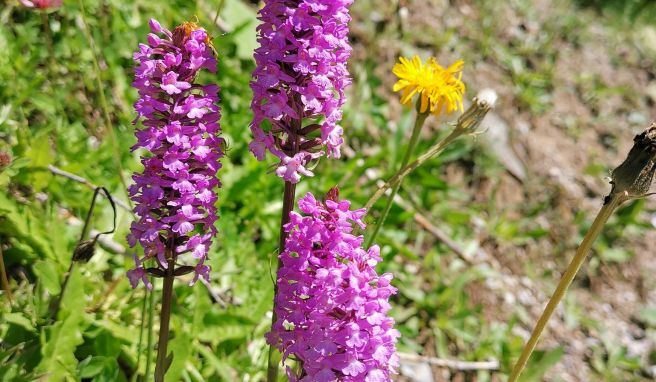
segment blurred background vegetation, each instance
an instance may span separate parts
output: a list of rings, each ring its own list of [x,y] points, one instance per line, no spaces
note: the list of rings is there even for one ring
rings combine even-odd
[[[413,113],[398,104],[391,68],[399,55],[436,55],[445,66],[463,57],[468,98],[488,86],[501,96],[494,114],[487,118],[487,133],[460,141],[408,177],[379,240],[385,260],[378,271],[395,273],[394,315],[402,335],[398,348],[401,353],[467,361],[499,360],[501,371],[461,371],[403,359],[399,381],[503,381],[569,258],[609,188],[604,178],[629,149],[632,137],[656,117],[656,28],[650,23],[656,13],[650,1],[518,0],[495,2],[479,0],[356,0],[352,8],[351,39],[355,50],[349,65],[354,78],[343,123],[347,140],[342,160],[323,160],[315,170],[317,176],[302,181],[297,192],[321,194],[337,183],[343,195],[362,206],[377,187],[375,180],[393,175],[407,142]],[[154,1],[101,0],[65,1],[62,8],[43,13],[6,0],[0,6],[0,151],[9,153],[14,161],[0,173],[0,247],[10,281],[11,297],[3,290],[0,308],[0,381],[65,380],[126,381],[144,373],[148,332],[140,333],[145,288],[131,289],[124,274],[132,264],[125,238],[132,216],[126,209],[118,208],[118,229],[89,262],[75,267],[55,323],[50,320],[49,306],[57,298],[93,192],[89,186],[52,173],[53,166],[109,189],[116,200],[127,201],[120,177],[139,169],[138,154],[129,152],[133,142],[132,52],[148,33],[147,20],[152,17],[170,27],[195,18],[212,34],[220,58],[218,75],[202,78],[221,84],[222,124],[229,148],[221,173],[219,239],[211,253],[212,285],[176,283],[170,348],[175,354],[167,381],[262,381],[267,353],[263,336],[269,327],[272,296],[271,268],[277,244],[282,182],[270,173],[272,162],[258,163],[248,151],[250,111],[249,79],[253,66],[257,1]],[[611,222],[552,324],[525,376],[525,381],[647,381],[656,377],[656,262],[653,258],[655,206],[651,201],[638,201],[624,207]],[[430,119],[417,152],[423,151],[448,131],[444,122]],[[101,231],[112,226],[112,209],[100,198],[91,228]]]

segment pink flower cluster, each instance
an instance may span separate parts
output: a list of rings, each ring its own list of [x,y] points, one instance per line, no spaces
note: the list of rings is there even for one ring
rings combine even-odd
[[[306,216],[293,212],[285,229],[289,234],[284,251],[279,257],[282,263],[277,276],[278,294],[276,298],[277,319],[266,340],[278,348],[286,358],[292,356],[302,364],[302,375],[296,375],[288,368],[290,379],[294,381],[356,381],[377,382],[390,381],[390,375],[399,364],[394,345],[400,334],[393,328],[394,320],[386,314],[390,308],[388,300],[397,290],[389,284],[393,276],[388,273],[379,276],[374,268],[381,259],[378,246],[366,250],[362,248],[363,237],[351,234],[353,222],[364,228],[362,219],[365,209],[350,211],[350,201],[338,200],[335,192],[331,192],[323,203],[309,193],[299,201],[299,208]]]
[[[257,64],[251,85],[254,95],[251,107],[254,113],[251,129],[254,138],[248,147],[259,160],[263,160],[267,150],[281,160],[276,173],[286,181],[297,183],[302,175],[313,176],[312,172],[307,168],[309,162],[324,155],[323,145],[329,157],[339,158],[342,141],[343,129],[338,124],[342,117],[341,108],[345,101],[344,90],[351,82],[346,65],[351,49],[348,40],[349,6],[354,0],[265,0],[265,4],[258,14],[262,23],[258,28],[258,41],[260,45],[254,55]]]
[[[154,259],[162,271],[168,269],[170,259],[177,265],[180,256],[187,254],[194,265],[184,267],[195,272],[194,282],[200,277],[209,278],[210,267],[205,264],[212,237],[217,233],[214,223],[217,219],[215,188],[221,186],[216,174],[221,166],[223,139],[219,137],[220,130],[219,90],[218,85],[201,85],[194,82],[199,71],[204,68],[215,73],[217,63],[206,31],[192,23],[184,23],[172,32],[164,28],[156,20],[150,20],[152,33],[148,35],[148,44],[141,44],[133,57],[138,64],[133,85],[141,96],[134,106],[138,114],[136,121],[143,117],[143,128],[134,132],[138,140],[133,149],[145,148],[150,154],[141,157],[144,172],[133,175],[134,183],[128,191],[136,206],[134,210],[139,219],[132,224],[128,240],[131,247],[141,244],[144,249],[144,258],[135,258],[136,268],[128,272],[132,288],[136,287],[140,279],[147,283],[146,271],[141,264],[146,260]]]

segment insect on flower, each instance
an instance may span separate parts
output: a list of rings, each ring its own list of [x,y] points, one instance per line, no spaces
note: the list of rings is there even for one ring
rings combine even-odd
[[[181,41],[189,36],[195,30],[204,29],[195,22],[188,21],[183,23],[174,29],[173,34],[173,39],[174,43],[177,41]],[[213,38],[207,33],[204,43],[209,47],[216,58],[218,58],[218,53],[213,43]],[[176,38],[176,36],[176,30],[178,34]]]

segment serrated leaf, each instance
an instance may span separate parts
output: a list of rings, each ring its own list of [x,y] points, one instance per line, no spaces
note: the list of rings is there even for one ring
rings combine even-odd
[[[76,376],[78,363],[74,353],[77,347],[84,342],[80,326],[82,314],[71,314],[65,320],[60,321],[49,327],[43,329],[42,335],[41,348],[42,359],[35,370],[43,373],[48,381],[58,382],[59,381],[72,381],[77,380]]]
[[[33,326],[31,321],[22,314],[20,313],[8,313],[3,316],[4,320],[8,323],[12,323],[21,327],[31,332],[35,330],[34,326]]]

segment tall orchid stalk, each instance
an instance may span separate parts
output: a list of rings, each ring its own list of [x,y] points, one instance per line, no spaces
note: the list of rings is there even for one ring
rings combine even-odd
[[[401,91],[401,103],[408,106],[412,105],[415,95],[418,95],[416,102],[416,110],[417,114],[410,139],[399,169],[404,169],[409,163],[419,140],[420,134],[425,121],[432,114],[437,116],[441,114],[447,114],[457,110],[463,111],[462,97],[465,90],[465,84],[461,81],[463,61],[458,60],[446,69],[439,65],[436,59],[431,57],[424,64],[417,55],[410,59],[402,57],[393,69],[393,73],[399,78],[394,87],[394,91]],[[393,201],[401,186],[401,181],[394,185],[381,215],[377,221],[372,232],[367,241],[367,245],[371,245],[374,241],[385,221],[391,208]]]
[[[339,158],[343,132],[338,123],[342,117],[341,108],[345,101],[344,90],[351,82],[346,64],[351,51],[348,41],[348,23],[350,19],[348,8],[354,0],[332,0],[324,1],[302,0],[265,0],[265,4],[258,14],[262,23],[257,27],[259,47],[254,54],[257,66],[253,74],[251,85],[253,92],[252,106],[254,117],[250,127],[254,138],[248,147],[258,160],[264,160],[267,151],[279,159],[275,173],[285,181],[280,231],[280,254],[284,251],[287,234],[284,228],[289,221],[295,198],[295,189],[302,176],[313,176],[310,165],[324,155],[334,158]],[[271,346],[267,376],[269,381],[277,380],[279,357]]]
[[[134,122],[143,119],[143,128],[135,130],[138,141],[132,149],[145,149],[148,154],[141,157],[144,171],[133,175],[134,184],[129,189],[130,198],[135,202],[134,211],[138,218],[132,225],[128,240],[132,248],[139,243],[144,250],[143,257],[135,256],[136,267],[127,274],[133,289],[141,279],[148,288],[152,288],[148,275],[164,279],[155,381],[162,381],[170,362],[167,349],[174,277],[194,272],[191,285],[201,276],[208,281],[210,268],[206,263],[212,238],[218,233],[214,225],[217,218],[215,189],[221,185],[216,175],[221,166],[223,139],[219,137],[220,131],[219,87],[213,84],[203,85],[195,83],[198,72],[204,68],[215,73],[217,63],[207,31],[192,23],[185,23],[170,31],[151,19],[147,44],[140,44],[133,58],[138,64],[133,85],[138,90],[140,98],[134,105],[138,115]]]

